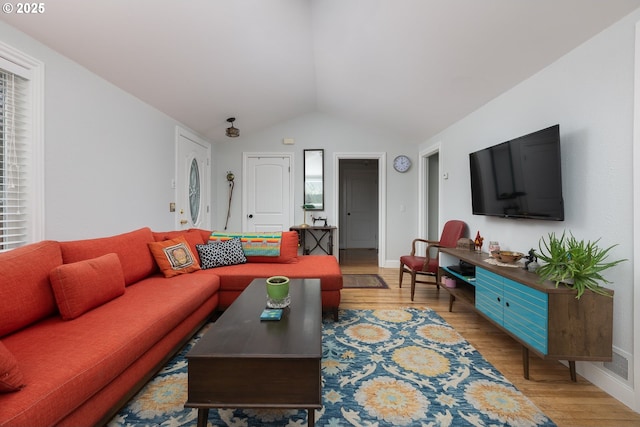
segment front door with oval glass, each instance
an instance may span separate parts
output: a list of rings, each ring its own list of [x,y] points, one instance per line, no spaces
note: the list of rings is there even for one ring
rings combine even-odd
[[[210,176],[210,145],[182,129],[178,134],[177,141],[178,168],[177,173],[176,195],[177,199],[176,214],[176,229],[200,228],[210,229],[211,220],[210,215],[210,190],[209,186]]]

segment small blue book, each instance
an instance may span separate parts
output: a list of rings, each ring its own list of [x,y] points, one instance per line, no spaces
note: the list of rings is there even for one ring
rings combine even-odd
[[[282,316],[283,312],[283,309],[277,308],[266,308],[268,309],[264,309],[260,316],[260,320],[280,320]]]

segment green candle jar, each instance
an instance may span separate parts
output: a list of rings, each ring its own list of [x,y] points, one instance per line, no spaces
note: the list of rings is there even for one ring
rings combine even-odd
[[[289,286],[290,281],[288,277],[284,276],[273,276],[266,279],[267,302],[267,306],[271,308],[283,308],[289,306],[290,303]]]

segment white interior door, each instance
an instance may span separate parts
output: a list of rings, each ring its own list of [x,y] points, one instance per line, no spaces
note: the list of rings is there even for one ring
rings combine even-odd
[[[183,129],[178,128],[176,135],[176,157],[177,161],[176,170],[176,229],[200,228],[211,229],[210,203],[211,151],[211,145],[207,142],[190,133]]]
[[[243,192],[243,230],[260,232],[283,231],[288,230],[292,224],[293,212],[292,202],[293,198],[292,167],[291,169],[292,158],[290,154],[272,153],[270,154],[245,154],[243,183],[244,187]]]

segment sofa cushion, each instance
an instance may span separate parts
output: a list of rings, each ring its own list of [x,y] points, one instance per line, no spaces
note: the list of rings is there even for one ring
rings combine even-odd
[[[63,265],[56,267],[51,271],[50,278],[59,311],[63,319],[70,320],[125,293],[125,283],[124,276],[118,255],[112,253],[96,258]]]
[[[247,263],[294,263],[298,262],[298,248],[299,240],[297,231],[283,231],[281,239],[280,255],[276,257],[270,256],[247,256]],[[210,237],[212,232],[208,230],[200,229],[190,229],[198,232],[206,242]]]
[[[217,243],[226,241],[233,238],[239,238],[241,242],[243,250],[246,256],[257,256],[276,257],[280,255],[280,249],[282,237],[282,232],[226,232],[213,231],[209,238],[209,243]]]
[[[154,241],[152,231],[146,227],[137,230],[113,236],[100,238],[60,242],[60,246],[64,263],[70,263],[98,257],[110,253],[116,253],[119,257],[127,286],[135,283],[157,271],[157,267],[153,257],[150,252],[147,244]]]
[[[4,345],[1,341],[0,343],[0,393],[12,392],[17,391],[24,387],[24,382],[23,375],[18,366],[17,360],[15,358]]]
[[[155,241],[163,241],[173,239],[177,237],[183,236],[187,241],[192,252],[200,263],[200,261],[196,247],[196,245],[201,244],[205,244],[207,241],[204,239],[199,231],[195,229],[188,230],[184,230],[163,232],[153,232],[153,234]]]
[[[155,260],[165,277],[169,278],[181,274],[190,273],[201,269],[198,262],[191,250],[187,241],[182,235],[173,239],[156,242],[152,242],[148,244],[150,250]]]
[[[239,238],[232,238],[232,239],[215,243],[211,243],[199,245],[196,246],[201,262],[201,267],[204,269],[214,268],[222,266],[231,265],[243,264],[247,262],[247,258],[246,258]]]
[[[282,234],[280,250],[280,255],[276,257],[270,256],[247,256],[247,263],[294,263],[298,261],[298,233],[295,231],[283,231]]]
[[[0,337],[8,334],[56,313],[56,302],[49,281],[49,273],[56,266],[62,264],[60,248],[57,242],[49,241],[44,241],[31,244],[0,254]]]

